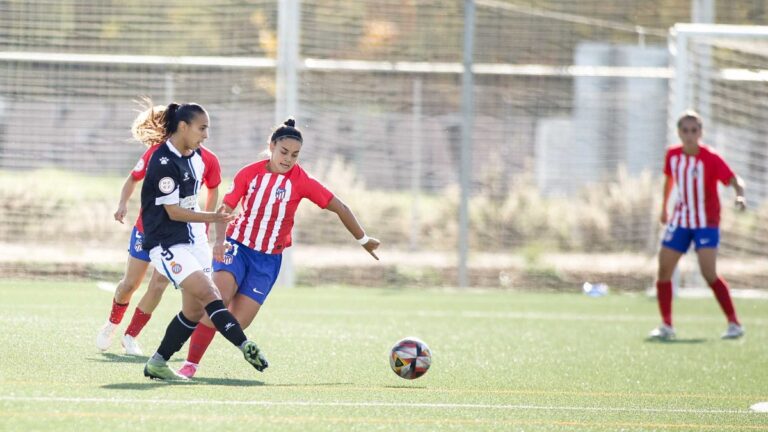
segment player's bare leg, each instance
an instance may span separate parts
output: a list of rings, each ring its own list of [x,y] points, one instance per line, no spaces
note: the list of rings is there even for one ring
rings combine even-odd
[[[143,295],[138,304],[139,308],[146,313],[152,313],[158,305],[167,287],[170,283],[168,279],[156,270],[154,270],[145,294]]]
[[[675,269],[679,261],[683,254],[676,250],[663,246],[662,245],[658,257],[658,263],[657,280],[664,281],[669,281],[671,280]]]
[[[114,300],[118,303],[129,303],[133,294],[140,286],[145,276],[150,263],[133,257],[129,256],[126,266],[126,271],[123,278],[117,285],[114,296]]]
[[[238,320],[243,328],[248,328],[255,318],[260,309],[261,305],[252,299],[246,296],[238,294],[235,297],[229,307],[229,308],[232,313]]]

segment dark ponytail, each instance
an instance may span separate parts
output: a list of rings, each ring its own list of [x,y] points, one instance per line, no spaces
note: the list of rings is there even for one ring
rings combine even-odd
[[[164,121],[164,125],[166,136],[170,136],[177,131],[179,122],[183,121],[189,125],[198,114],[205,114],[206,112],[199,104],[193,103],[184,104],[180,105],[174,102],[169,104],[165,110]]]
[[[295,126],[296,122],[293,117],[290,117],[284,121],[282,125],[276,127],[271,136],[270,143],[278,141],[282,139],[289,138],[295,139],[301,143],[303,143],[302,133],[300,129]]]

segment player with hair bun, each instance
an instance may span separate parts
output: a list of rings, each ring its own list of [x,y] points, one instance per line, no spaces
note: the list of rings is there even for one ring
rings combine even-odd
[[[109,316],[106,322],[99,331],[96,338],[96,345],[99,350],[106,351],[110,347],[115,332],[122,319],[134,292],[139,288],[145,276],[150,263],[149,252],[143,249],[144,230],[140,208],[130,239],[125,274],[116,287]],[[167,139],[164,122],[167,107],[163,105],[154,105],[150,98],[143,98],[144,109],[136,116],[131,128],[133,138],[148,147],[124,182],[114,220],[124,224],[128,201],[136,189],[136,185],[144,179],[148,162],[153,154]],[[137,340],[138,336],[151,317],[152,313],[159,303],[169,280],[157,271],[153,271],[146,292],[139,301],[130,322],[121,339],[121,344],[128,355],[143,355]],[[218,200],[218,187],[221,182],[221,171],[219,161],[215,154],[201,145],[200,151],[204,167],[201,181],[207,188],[205,211],[214,211]]]
[[[337,214],[341,222],[365,250],[378,260],[375,251],[381,244],[378,240],[367,235],[349,207],[305,171],[297,162],[303,145],[302,131],[295,126],[295,120],[290,118],[274,129],[268,143],[269,158],[252,163],[244,167],[235,175],[232,187],[223,200],[224,211],[231,212],[240,205],[242,212],[240,216],[229,224],[216,223],[216,240],[213,247],[214,271],[213,279],[233,314],[245,329],[252,322],[272,289],[280,270],[283,251],[291,245],[291,233],[297,208],[302,199],[307,198],[319,207]],[[192,334],[188,356],[179,373],[187,377],[193,376],[216,331],[208,319],[203,319]]]
[[[701,142],[703,123],[699,115],[692,111],[686,111],[677,122],[678,134],[682,142],[667,149],[664,168],[665,180],[660,222],[667,225],[658,259],[657,299],[663,323],[649,333],[649,338],[665,340],[676,337],[672,322],[672,275],[681,256],[694,244],[701,273],[711,288],[728,321],[728,326],[721,338],[732,339],[741,337],[745,332],[737,317],[727,282],[716,271],[716,260],[720,237],[720,203],[718,193],[718,182],[731,186],[735,191],[735,206],[742,212],[746,206],[743,180],[735,174],[719,154]],[[666,206],[675,185],[677,202],[670,218]]]

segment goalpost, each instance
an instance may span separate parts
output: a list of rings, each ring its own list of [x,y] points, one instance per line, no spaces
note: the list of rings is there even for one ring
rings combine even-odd
[[[683,111],[690,108],[699,112],[704,120],[704,141],[716,148],[726,159],[734,170],[747,184],[746,195],[750,211],[745,215],[736,216],[732,206],[733,192],[728,188],[720,188],[723,213],[721,255],[736,262],[748,257],[764,257],[768,240],[768,229],[760,222],[765,216],[760,208],[768,196],[768,146],[766,140],[768,127],[768,26],[748,26],[705,24],[677,24],[670,29],[669,45],[672,56],[673,77],[670,81],[670,93],[668,115],[668,142],[677,142],[676,120]],[[754,276],[763,271],[759,262],[752,265],[741,262],[739,271],[731,273],[744,276],[733,277],[732,285],[744,287],[754,286]],[[682,273],[681,286],[705,286],[701,280],[695,263],[690,263]],[[737,230],[732,228],[745,224],[752,225],[751,230]],[[730,274],[726,264],[719,269],[725,274]]]

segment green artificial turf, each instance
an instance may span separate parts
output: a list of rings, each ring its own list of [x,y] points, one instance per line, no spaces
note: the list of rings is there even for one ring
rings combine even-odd
[[[656,302],[643,296],[613,294],[600,298],[569,294],[500,291],[388,290],[343,287],[275,288],[247,334],[260,344],[271,364],[265,373],[257,373],[223,337],[215,338],[196,377],[189,384],[150,381],[141,374],[146,357],[123,356],[117,336],[110,351],[101,354],[94,346],[95,335],[107,316],[112,296],[92,282],[1,281],[0,294],[0,431],[249,431],[490,430],[768,430],[768,414],[751,412],[750,405],[768,400],[768,300],[736,300],[736,305],[748,333],[738,341],[719,340],[726,323],[714,299],[676,299],[674,307],[678,340],[668,343],[649,342],[644,337],[658,322]],[[433,367],[420,380],[406,381],[389,370],[388,350],[396,340],[413,335],[428,343],[433,353]],[[170,319],[180,308],[180,294],[170,288],[139,339],[147,355],[155,350]],[[129,321],[141,288],[120,327],[120,334]],[[187,346],[170,363],[179,368]]]

